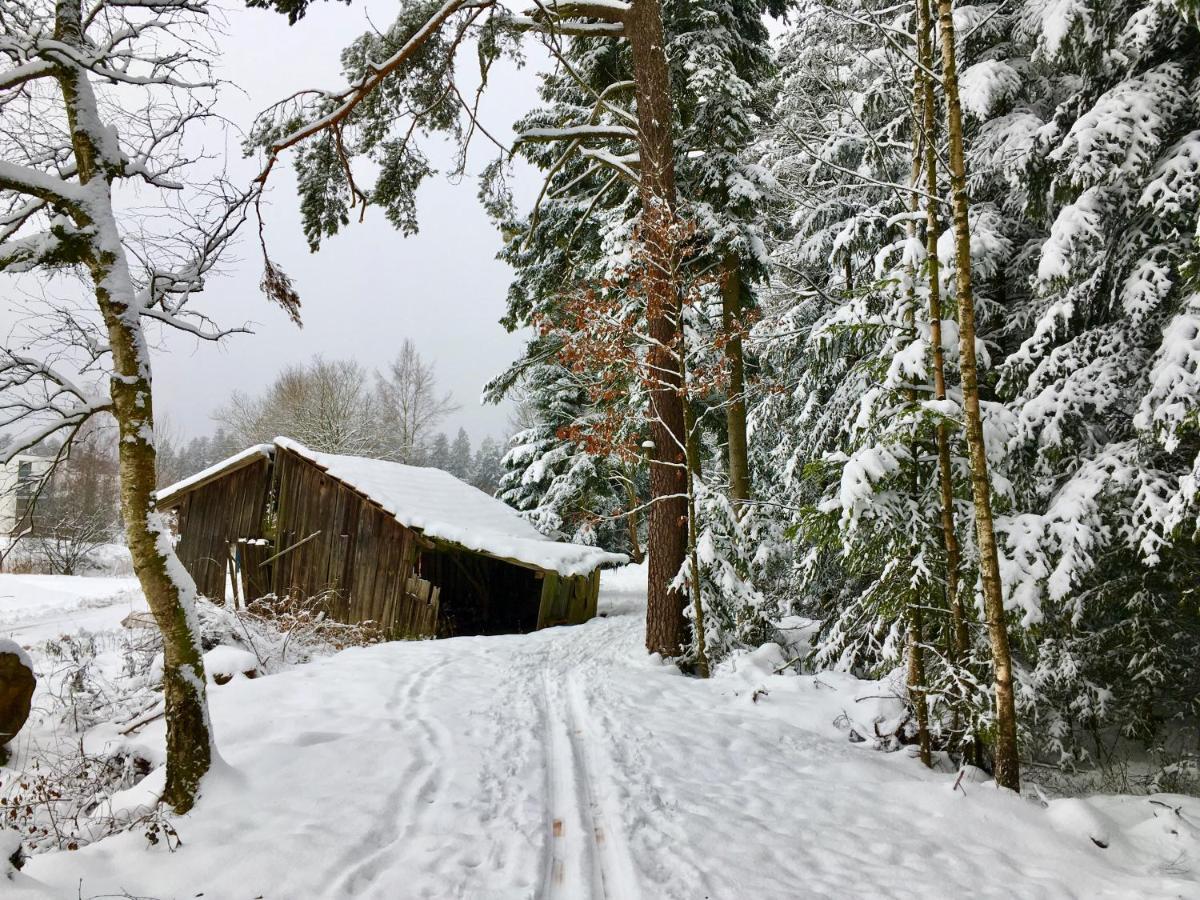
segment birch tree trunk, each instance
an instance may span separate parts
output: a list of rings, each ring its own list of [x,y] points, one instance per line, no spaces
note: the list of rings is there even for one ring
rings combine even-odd
[[[919,65],[916,70],[921,84],[922,102],[921,118],[925,137],[923,170],[925,175],[926,207],[926,245],[934,398],[942,402],[947,397],[942,330],[942,310],[940,272],[937,244],[941,229],[939,210],[935,199],[938,195],[937,152],[937,115],[934,79],[930,75],[934,68],[933,27],[929,0],[919,0],[917,7],[917,48]],[[949,441],[949,427],[944,420],[937,425],[935,434],[941,509],[941,526],[946,560],[945,577],[946,602],[951,616],[947,658],[952,666],[961,666],[968,657],[969,642],[966,615],[960,589],[961,552],[956,530],[952,462]],[[961,734],[960,704],[954,704],[951,727],[952,736]]]
[[[723,327],[728,339],[724,349],[730,376],[726,408],[728,468],[730,483],[730,496],[739,515],[744,511],[746,502],[751,499],[751,479],[748,460],[747,411],[745,395],[745,370],[743,342],[738,329],[743,308],[740,264],[736,255],[730,253],[724,259],[721,280]]]
[[[163,686],[167,732],[167,771],[163,800],[181,814],[193,806],[201,778],[209,769],[213,755],[202,658],[193,608],[195,585],[176,558],[169,539],[155,511],[154,497],[156,460],[150,362],[136,292],[113,207],[111,181],[122,166],[112,139],[99,117],[97,100],[85,68],[70,62],[61,62],[57,79],[65,105],[79,182],[90,189],[87,203],[76,215],[78,226],[95,230],[86,259],[112,351],[111,400],[119,431],[119,475],[121,507],[134,569],[164,640]],[[79,0],[58,0],[56,7],[56,39],[86,59]]]
[[[975,325],[970,247],[969,209],[963,129],[956,65],[955,31],[952,0],[938,0],[939,26],[942,55],[943,82],[947,107],[950,176],[956,260],[956,288],[959,314],[960,358],[965,431],[969,454],[984,607],[994,669],[996,706],[995,775],[997,784],[1019,792],[1020,782],[1012,670],[990,497],[990,485],[980,408],[975,341]]]
[[[920,605],[923,599],[911,586],[906,601],[908,669],[907,676],[907,690],[917,718],[920,759],[928,768],[932,765],[925,663],[923,626]],[[904,319],[910,341],[917,341],[917,275],[915,253],[917,238],[916,216],[920,202],[918,187],[921,181],[923,152],[926,136],[921,126],[920,111],[922,107],[921,74],[918,66],[914,71],[912,94],[913,138],[910,182],[912,189],[910,196],[910,216],[905,226],[911,262],[906,266],[908,283]],[[910,444],[912,479],[912,497],[920,497],[920,472],[918,467],[921,456],[918,420],[913,418]],[[916,387],[910,387],[905,391],[911,414],[915,415],[919,401]],[[920,552],[918,542],[915,538],[910,548],[910,565]]]
[[[918,69],[922,92],[922,118],[925,137],[924,160],[926,203],[926,241],[934,398],[940,402],[947,397],[942,330],[942,306],[940,288],[940,265],[936,245],[941,231],[939,211],[934,197],[938,197],[936,134],[937,128],[935,88],[934,80]],[[936,428],[936,438],[941,506],[941,520],[946,558],[946,596],[951,615],[952,662],[961,663],[966,657],[969,641],[965,613],[959,588],[961,553],[955,526],[953,480],[948,425],[943,421]],[[934,64],[930,0],[921,0],[918,4],[918,59],[925,70],[932,71]]]
[[[687,643],[686,593],[669,588],[686,559],[688,526],[686,438],[677,353],[681,326],[680,296],[677,281],[679,251],[672,230],[676,209],[676,187],[672,131],[673,111],[659,0],[633,0],[624,22],[633,62],[640,157],[639,194],[642,206],[642,234],[649,262],[645,287],[648,331],[653,343],[649,351],[652,385],[650,391],[650,433],[654,444],[650,466],[651,505],[648,517],[648,596],[645,645],[652,652],[677,657]]]

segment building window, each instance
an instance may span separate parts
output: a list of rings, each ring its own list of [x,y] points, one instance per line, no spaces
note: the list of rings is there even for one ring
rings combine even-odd
[[[19,461],[18,466],[17,489],[17,495],[18,499],[27,500],[33,495],[35,479],[33,477],[32,462],[28,461]]]

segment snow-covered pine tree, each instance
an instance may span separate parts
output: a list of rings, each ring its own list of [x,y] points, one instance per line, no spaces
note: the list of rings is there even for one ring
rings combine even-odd
[[[372,203],[382,206],[399,229],[415,230],[415,191],[430,170],[414,136],[441,130],[459,141],[460,173],[465,166],[469,141],[478,133],[490,138],[455,82],[455,63],[466,41],[474,40],[485,86],[489,67],[505,53],[518,55],[519,38],[529,32],[543,36],[552,55],[569,67],[562,50],[564,36],[586,37],[611,50],[617,39],[630,64],[626,90],[635,101],[635,113],[596,93],[566,127],[522,132],[521,142],[548,142],[566,148],[562,155],[593,161],[637,184],[641,249],[659,257],[646,271],[646,327],[653,340],[648,349],[657,380],[647,388],[650,484],[654,502],[649,508],[647,648],[675,656],[685,642],[684,599],[669,586],[685,555],[686,533],[682,423],[677,372],[665,362],[679,336],[679,286],[671,281],[678,269],[673,243],[665,239],[677,216],[673,102],[659,0],[617,0],[540,4],[527,15],[517,15],[494,0],[431,3],[409,0],[387,31],[366,33],[341,57],[348,83],[342,92],[300,91],[265,113],[254,130],[249,144],[266,149],[267,161],[258,181],[265,184],[282,152],[299,147],[301,192],[306,231],[313,245],[346,224],[350,207]],[[636,146],[636,165],[592,146],[592,141],[614,138]],[[294,22],[304,15],[309,0],[251,0],[251,4],[276,8]],[[369,191],[360,187],[350,160],[366,156],[380,165]],[[504,196],[493,178],[483,191],[490,203]],[[616,115],[620,122],[596,124],[596,116]]]
[[[621,517],[645,503],[645,484],[638,485],[631,504],[621,482],[624,473],[616,459],[587,449],[569,432],[590,414],[591,405],[583,388],[562,365],[553,362],[529,368],[522,383],[528,398],[523,407],[528,424],[511,438],[509,448],[504,456],[498,496],[522,512],[544,534],[588,544],[598,544],[618,552],[634,552],[640,543],[636,532],[631,536]]]
[[[720,348],[731,374],[722,397],[707,398],[695,411],[700,428],[723,445],[721,471],[729,474],[729,489],[740,501],[748,497],[749,479],[745,449],[745,386],[742,335],[745,310],[754,305],[754,289],[765,272],[763,244],[758,232],[768,180],[763,169],[743,155],[761,124],[759,84],[771,68],[761,5],[708,0],[663,6],[677,123],[681,216],[698,229],[684,271],[722,270],[722,279],[708,279],[704,301],[691,311],[690,349]],[[503,223],[511,236],[505,255],[518,271],[510,295],[509,326],[554,319],[570,284],[599,282],[630,259],[630,237],[638,206],[631,181],[615,167],[633,161],[617,136],[607,150],[593,149],[583,159],[527,141],[522,152],[546,172],[547,186],[528,218]],[[577,41],[567,48],[571,68],[545,76],[541,90],[545,104],[518,125],[526,133],[559,130],[579,117],[579,110],[597,104],[596,123],[620,124],[623,112],[616,104],[629,89],[631,61],[615,46],[599,50],[593,41]],[[579,489],[565,491],[561,475],[547,480],[544,459],[580,463],[566,468],[581,484],[596,474],[578,456],[578,448],[556,445],[572,430],[550,413],[564,379],[545,372],[519,383],[529,403],[543,410],[539,432],[522,436],[519,448],[506,457],[510,467],[531,466],[531,478],[511,472],[506,482],[512,490],[538,484],[557,498],[579,495]],[[552,348],[538,337],[499,386],[518,384],[513,374],[545,365]],[[629,494],[628,510],[641,505],[632,489],[640,479],[626,460],[609,462],[609,473]],[[627,404],[631,416],[645,417],[645,392],[634,390],[612,399]],[[580,423],[601,412],[581,406],[576,412]],[[544,399],[529,385],[535,381],[552,394]],[[520,502],[534,508],[548,504],[524,496]],[[596,97],[612,100],[601,108]]]
[[[1024,618],[1027,702],[1051,727],[1050,749],[1068,752],[1068,745],[1117,724],[1128,736],[1163,738],[1162,725],[1181,712],[1194,712],[1198,671],[1188,650],[1198,633],[1186,596],[1194,571],[1196,443],[1187,426],[1198,399],[1192,391],[1192,273],[1200,192],[1200,113],[1190,101],[1200,76],[1200,32],[1179,3],[1129,0],[1115,4],[1077,3],[1062,11],[1032,1],[988,27],[996,33],[975,64],[980,125],[974,146],[996,186],[1029,185],[1014,197],[1030,236],[1010,267],[1011,298],[1000,389],[1012,413],[1009,451],[1027,460],[1017,484],[1020,511],[1003,523],[1010,582]]]
[[[779,122],[763,149],[780,187],[773,263],[780,274],[755,340],[764,350],[766,379],[780,384],[756,409],[754,433],[762,435],[760,469],[774,474],[778,497],[798,512],[795,520],[811,549],[804,567],[810,591],[823,583],[843,585],[826,598],[824,658],[867,667],[896,665],[904,652],[904,596],[931,591],[928,553],[913,558],[913,536],[933,535],[925,447],[914,441],[914,429],[930,418],[913,400],[912,387],[926,382],[927,328],[916,328],[916,268],[922,264],[923,250],[908,234],[912,195],[912,94],[910,70],[900,52],[875,49],[882,27],[907,27],[906,17],[892,10],[872,25],[855,25],[818,3],[798,9],[796,28],[787,34],[781,49],[781,78],[776,88]],[[861,620],[866,607],[874,624],[848,634],[844,622]],[[855,4],[855,13],[876,16],[870,5]],[[910,571],[924,574],[910,585]]]
[[[721,396],[715,397],[723,414],[700,418],[702,427],[717,434],[724,445],[724,466],[730,495],[741,505],[751,497],[751,476],[748,457],[746,364],[742,333],[766,275],[766,252],[762,234],[765,202],[774,186],[769,174],[748,152],[770,116],[763,87],[774,70],[764,19],[767,3],[724,0],[687,0],[663,5],[679,127],[679,178],[684,205],[683,216],[697,226],[701,242],[688,264],[693,271],[719,270],[702,310],[709,325],[690,346],[721,345],[729,381]]]
[[[470,478],[473,459],[472,449],[470,438],[465,429],[460,427],[457,432],[454,440],[450,446],[447,470],[458,478],[466,480]]]
[[[486,436],[481,442],[472,461],[470,477],[470,481],[474,486],[487,493],[493,495],[497,492],[503,471],[502,460],[504,453],[500,443],[490,436]]]
[[[955,4],[970,206],[972,271],[978,315],[981,404],[993,476],[1004,591],[1016,656],[1017,689],[1029,752],[1076,756],[1109,727],[1161,741],[1165,722],[1192,709],[1197,672],[1186,649],[1197,633],[1184,596],[1196,555],[1195,316],[1192,274],[1197,214],[1195,110],[1184,101],[1198,76],[1196,21],[1175,3],[1051,4],[1031,0],[1010,10],[990,4]],[[843,421],[855,421],[872,383],[854,375],[881,345],[862,345],[864,333],[846,329],[843,346],[818,357],[817,330],[863,301],[878,252],[895,239],[884,184],[900,180],[895,171],[881,176],[872,112],[899,109],[899,98],[875,104],[857,78],[882,56],[877,42],[854,42],[871,8],[860,3],[833,16],[804,15],[784,41],[779,101],[801,146],[781,149],[778,131],[769,158],[782,184],[779,233],[788,240],[772,249],[778,278],[756,336],[764,348],[764,378],[780,385],[754,411],[764,472],[780,473],[771,493],[788,506],[811,507],[819,501],[823,457],[842,472],[857,445],[844,445]],[[843,613],[861,588],[878,591],[879,567],[859,570],[842,551],[844,536],[829,534],[834,552],[823,556],[806,543],[809,600]],[[937,244],[946,309],[955,301],[951,236],[944,232]],[[947,321],[948,413],[954,415],[957,372],[953,321]],[[967,524],[962,447],[952,443],[958,519]],[[975,582],[976,549],[964,540],[964,585]],[[862,495],[869,516],[886,513],[871,489]],[[856,646],[884,646],[855,623]],[[808,102],[824,92],[845,102]],[[888,469],[866,481],[886,486]],[[992,713],[979,701],[983,726]]]

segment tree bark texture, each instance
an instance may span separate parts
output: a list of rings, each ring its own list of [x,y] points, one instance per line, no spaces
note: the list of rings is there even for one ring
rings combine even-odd
[[[111,349],[113,369],[110,386],[113,414],[119,426],[119,475],[121,507],[134,569],[164,641],[163,687],[167,730],[167,769],[163,800],[181,814],[193,806],[200,780],[211,765],[213,751],[206,699],[203,663],[192,603],[196,588],[179,562],[155,514],[154,497],[156,466],[150,361],[126,253],[121,243],[112,201],[110,161],[100,152],[106,137],[97,115],[97,101],[85,68],[63,61],[57,78],[65,104],[80,184],[96,186],[84,211],[77,213],[78,225],[96,229],[87,262]],[[56,39],[86,57],[79,0],[59,0],[56,7]]]
[[[723,328],[728,339],[724,349],[730,378],[726,408],[728,469],[730,484],[730,497],[740,515],[751,498],[751,479],[748,458],[747,415],[745,392],[745,369],[743,343],[739,329],[743,305],[740,263],[736,255],[728,253],[723,261],[721,281]]]
[[[651,438],[654,444],[650,466],[651,503],[648,519],[648,596],[646,630],[647,649],[667,656],[679,656],[687,642],[686,593],[669,588],[685,561],[687,546],[687,501],[686,440],[677,355],[681,324],[680,295],[677,280],[679,249],[672,233],[676,207],[676,188],[672,129],[673,111],[659,0],[634,0],[623,22],[633,61],[640,158],[639,194],[642,206],[642,233],[648,263],[646,277],[647,328],[652,342],[648,361],[652,381],[649,393]]]
[[[952,0],[938,0],[939,26],[942,55],[943,84],[946,97],[950,171],[960,339],[960,365],[963,399],[965,434],[968,446],[985,616],[993,662],[996,700],[995,775],[997,784],[1019,792],[1020,780],[1011,660],[990,497],[990,484],[980,407],[975,339],[975,324],[970,247],[969,210],[963,128],[958,83]]]

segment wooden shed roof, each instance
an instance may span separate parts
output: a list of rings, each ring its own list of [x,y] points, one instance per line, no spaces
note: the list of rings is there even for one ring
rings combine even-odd
[[[274,443],[255,446],[157,493],[159,505],[165,509],[177,504],[188,492],[281,449],[303,458],[395,518],[401,525],[424,533],[427,537],[456,544],[473,551],[566,576],[586,574],[603,565],[625,563],[627,557],[590,546],[556,541],[541,534],[512,507],[440,469],[405,465],[390,461],[314,451],[293,439],[278,437]]]
[[[177,505],[186,494],[236,470],[264,458],[271,458],[276,447],[272,444],[266,443],[253,446],[167,487],[156,492],[156,503],[159,508],[168,509]]]

